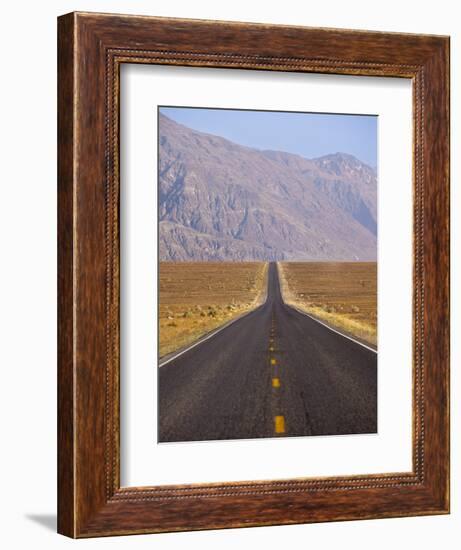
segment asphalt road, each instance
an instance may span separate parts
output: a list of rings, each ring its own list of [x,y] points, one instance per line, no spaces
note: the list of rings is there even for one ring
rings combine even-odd
[[[315,435],[373,433],[377,432],[377,354],[329,329],[285,304],[281,295],[276,264],[269,264],[267,300],[263,305],[195,347],[158,369],[159,406],[159,441],[163,442]]]

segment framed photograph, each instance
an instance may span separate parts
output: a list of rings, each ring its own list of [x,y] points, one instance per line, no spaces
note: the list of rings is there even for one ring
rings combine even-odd
[[[449,37],[71,12],[58,19],[58,232],[59,236],[58,387],[58,531],[72,538],[449,513]]]

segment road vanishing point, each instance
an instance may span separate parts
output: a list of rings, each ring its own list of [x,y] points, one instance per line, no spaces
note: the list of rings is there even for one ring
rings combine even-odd
[[[355,341],[344,336],[284,303],[281,293],[277,266],[272,262],[269,266],[267,297],[264,304],[171,360],[158,369],[158,442],[199,441],[277,437],[377,433],[377,353]]]

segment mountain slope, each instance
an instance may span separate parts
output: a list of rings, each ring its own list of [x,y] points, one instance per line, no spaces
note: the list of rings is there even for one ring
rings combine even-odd
[[[376,177],[372,169],[349,155],[337,154],[311,160],[287,153],[257,150],[238,145],[220,137],[191,130],[160,114],[159,125],[159,226],[160,261],[201,260],[376,260]]]

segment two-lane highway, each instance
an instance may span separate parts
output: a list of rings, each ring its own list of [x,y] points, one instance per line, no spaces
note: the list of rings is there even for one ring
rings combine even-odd
[[[263,305],[158,369],[159,405],[159,441],[163,442],[312,435],[371,433],[377,432],[377,353],[335,332],[285,304],[281,295],[277,267],[272,262],[269,267],[267,299]]]

